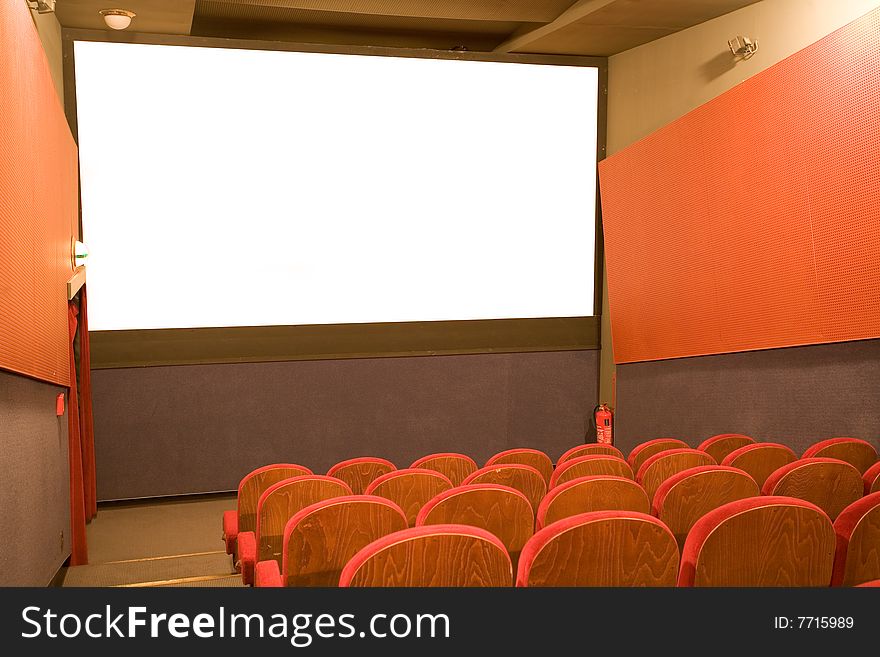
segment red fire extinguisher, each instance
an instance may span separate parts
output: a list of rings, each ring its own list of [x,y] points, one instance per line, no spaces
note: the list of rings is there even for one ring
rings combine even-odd
[[[596,428],[597,442],[607,444],[613,444],[613,438],[612,434],[613,424],[613,412],[606,404],[602,403],[594,409],[594,419]]]

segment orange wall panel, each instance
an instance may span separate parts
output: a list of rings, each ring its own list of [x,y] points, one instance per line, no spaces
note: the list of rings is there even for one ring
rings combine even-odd
[[[0,5],[0,244],[0,368],[62,385],[69,385],[66,281],[72,276],[71,241],[77,233],[78,194],[77,185],[77,151],[55,89],[46,57],[25,1],[4,1]]]
[[[880,337],[880,13],[878,9],[784,60],[607,159],[599,164],[609,299],[615,362],[622,363]]]

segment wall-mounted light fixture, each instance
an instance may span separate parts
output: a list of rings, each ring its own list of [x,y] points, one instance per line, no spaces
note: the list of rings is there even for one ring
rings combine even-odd
[[[28,0],[28,5],[31,9],[36,11],[41,14],[54,12],[55,8],[56,0]]]
[[[757,51],[758,47],[757,40],[753,40],[745,36],[737,36],[727,42],[732,54],[737,58],[748,59]]]
[[[106,25],[112,29],[117,30],[123,30],[128,28],[136,14],[130,11],[122,9],[105,9],[99,11],[103,18]]]
[[[73,252],[74,266],[78,267],[86,264],[86,260],[89,254],[88,247],[82,242],[78,240],[74,242]]]
[[[86,280],[86,270],[85,263],[88,257],[88,247],[82,242],[77,240],[73,240],[71,252],[71,256],[74,268],[72,277],[67,282],[67,294],[68,300],[73,299]]]

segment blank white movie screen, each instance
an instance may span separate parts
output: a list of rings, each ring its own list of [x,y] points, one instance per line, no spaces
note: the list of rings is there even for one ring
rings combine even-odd
[[[583,316],[593,314],[598,69],[584,67],[168,46],[75,42],[75,56],[83,231],[90,253],[87,264],[91,330],[103,330]]]

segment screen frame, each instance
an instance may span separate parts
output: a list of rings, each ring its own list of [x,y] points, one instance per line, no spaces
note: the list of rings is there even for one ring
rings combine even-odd
[[[595,216],[593,316],[569,317],[308,325],[90,331],[91,364],[93,369],[193,364],[418,356],[464,354],[596,350],[601,346],[600,332],[602,305],[604,249],[597,167]],[[363,46],[351,46],[174,35],[148,34],[66,28],[62,29],[64,108],[74,139],[78,143],[74,41],[79,41],[376,56],[595,67],[598,73],[597,108],[597,163],[606,156],[608,58],[604,57],[518,54]],[[79,202],[79,233],[82,237],[82,206]]]

